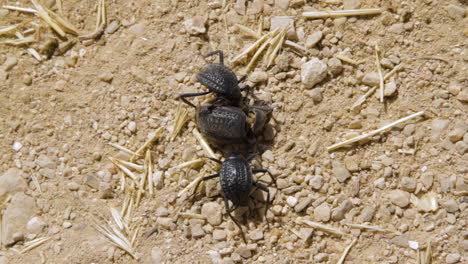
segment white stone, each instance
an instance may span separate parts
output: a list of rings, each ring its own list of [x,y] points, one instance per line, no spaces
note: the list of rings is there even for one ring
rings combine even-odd
[[[18,151],[24,146],[20,143],[21,142],[15,141],[12,146],[13,150]]]
[[[305,63],[301,66],[301,78],[302,82],[307,89],[311,88],[315,85],[320,82],[326,77],[327,73],[327,65],[316,57],[314,57],[309,61]]]

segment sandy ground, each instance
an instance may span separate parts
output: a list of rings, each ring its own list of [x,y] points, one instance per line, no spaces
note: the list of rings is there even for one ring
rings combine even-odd
[[[366,1],[362,0],[312,1],[291,0],[217,1],[115,1],[106,1],[107,27],[101,37],[85,41],[69,33],[62,39],[33,14],[0,9],[0,27],[33,20],[17,29],[29,37],[28,28],[35,28],[34,43],[21,46],[0,44],[0,190],[2,217],[0,263],[337,263],[348,245],[354,243],[344,263],[428,263],[425,255],[431,255],[433,263],[466,263],[468,259],[467,205],[468,181],[467,1]],[[210,160],[191,168],[173,169],[178,165],[207,154],[194,136],[194,110],[187,107],[188,121],[175,139],[171,140],[178,103],[176,96],[183,92],[205,90],[194,76],[213,60],[205,60],[202,55],[219,48],[224,51],[227,63],[240,77],[245,73],[246,63],[231,63],[232,59],[256,40],[239,30],[238,23],[255,31],[263,22],[262,35],[270,32],[271,19],[278,16],[295,16],[291,40],[307,49],[302,53],[284,44],[274,64],[268,68],[261,58],[246,82],[253,86],[252,93],[274,108],[273,117],[260,138],[268,140],[251,166],[270,169],[278,185],[269,185],[274,200],[267,215],[270,229],[263,218],[265,196],[256,190],[249,208],[237,208],[234,213],[241,222],[248,242],[243,243],[238,229],[226,214],[218,180],[208,181],[193,205],[187,202],[189,192],[179,197],[178,193],[198,176],[217,172]],[[128,176],[122,190],[122,173],[108,158],[129,160],[132,156],[108,144],[113,143],[135,151],[156,133],[158,139],[150,147],[151,163],[140,157],[134,162],[139,165],[153,164],[154,193],[150,194],[148,183],[144,184],[140,203],[136,204],[139,187]],[[63,1],[63,14],[83,35],[95,31],[97,6],[94,0]],[[126,237],[131,241],[135,259],[110,242],[95,227],[93,219],[102,224],[112,221],[110,207],[124,211]],[[382,14],[334,19],[306,19],[300,16],[306,10],[341,10],[345,8],[381,8]],[[327,147],[420,111],[425,113],[368,140],[329,152]],[[381,103],[375,53],[375,45],[379,46],[383,76],[398,67],[396,73],[386,80],[385,101]],[[312,78],[316,85],[302,79],[306,63],[316,60],[324,70]],[[311,227],[300,220],[316,222],[332,228],[337,234]],[[24,253],[19,253],[34,240],[48,237],[44,243]],[[3,0],[2,4],[33,8],[31,2]],[[49,58],[39,62],[28,51],[32,47]],[[378,90],[358,106],[352,106],[374,86]],[[52,0],[42,3],[59,13],[59,6]],[[0,36],[0,42],[16,38],[13,32]],[[353,59],[352,63],[339,60],[337,54]],[[145,176],[141,170],[132,168],[137,178]],[[360,224],[368,227],[353,227],[348,224]],[[205,97],[193,100],[200,104]]]

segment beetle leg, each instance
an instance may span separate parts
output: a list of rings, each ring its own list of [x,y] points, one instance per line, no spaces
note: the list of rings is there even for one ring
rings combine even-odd
[[[203,56],[206,58],[214,55],[219,55],[220,63],[220,64],[224,64],[224,56],[222,51],[221,50],[218,50],[211,52]]]
[[[248,75],[246,73],[245,75],[241,77],[238,81],[238,83],[240,83],[246,80]]]
[[[255,173],[268,173],[272,180],[275,186],[277,186],[276,181],[272,174],[266,169],[252,169],[252,172]]]
[[[258,152],[255,152],[253,153],[248,156],[247,156],[246,160],[249,162],[259,154]]]
[[[237,226],[240,230],[241,235],[244,242],[245,243],[247,243],[244,233],[241,226],[240,225],[237,221],[232,215],[230,211],[229,204],[229,202],[227,198],[224,198],[225,205],[226,209],[226,211],[229,216]]]
[[[251,108],[252,109],[255,109],[266,112],[270,112],[274,110],[273,109],[272,107],[260,106],[248,106],[249,108],[249,112]]]
[[[189,93],[181,94],[177,97],[183,100],[182,101],[191,106],[195,108],[197,107],[192,103],[190,102],[185,98],[189,97],[193,97],[205,95],[211,93],[211,91],[206,91],[208,92],[191,93]]]
[[[208,180],[211,179],[218,177],[219,177],[219,173],[217,173],[215,174],[203,177],[197,184],[194,189],[194,191],[192,195],[192,200],[194,199],[198,188],[202,181]]]
[[[206,158],[211,160],[220,164],[222,164],[222,161],[219,160],[208,156],[197,156],[201,158]]]
[[[265,208],[265,214],[264,216],[267,223],[268,229],[269,227],[269,223],[267,217],[267,213],[269,208],[270,202],[270,194],[269,189],[265,186],[257,182],[252,184],[254,185],[254,186],[267,193],[267,198]]]

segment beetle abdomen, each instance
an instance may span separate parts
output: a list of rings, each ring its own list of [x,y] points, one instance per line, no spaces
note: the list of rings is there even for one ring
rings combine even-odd
[[[234,205],[242,206],[247,205],[248,198],[253,184],[252,179],[252,173],[247,161],[243,159],[228,159],[222,164],[220,172],[221,180],[220,178],[221,187],[226,198],[232,201]]]
[[[199,107],[197,110],[197,123],[201,133],[205,135],[209,140],[224,142],[232,142],[238,141],[246,137],[247,132],[246,129],[246,116],[243,111],[236,107],[204,105]]]

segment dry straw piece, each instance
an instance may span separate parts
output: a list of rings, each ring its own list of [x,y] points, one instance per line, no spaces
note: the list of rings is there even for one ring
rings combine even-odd
[[[348,255],[352,247],[357,243],[357,239],[354,239],[351,243],[351,244],[346,247],[342,255],[337,263],[338,264],[343,264],[347,255]]]
[[[24,248],[18,253],[22,254],[35,248],[41,245],[52,238],[48,237],[41,237],[43,238],[38,238],[31,241],[26,242],[25,244],[25,248]]]
[[[380,100],[382,104],[384,101],[384,75],[383,77],[380,61],[380,57],[379,52],[380,54],[380,48],[379,50],[378,45],[375,45],[375,51],[376,61],[376,65],[379,77],[380,95]]]
[[[400,234],[402,233],[394,230],[386,229],[376,226],[372,226],[363,224],[355,224],[349,223],[345,223],[343,224],[349,226],[352,228],[364,229],[370,231],[381,232],[385,232],[394,233],[398,235],[402,235]]]
[[[358,136],[352,138],[339,143],[335,144],[331,146],[327,147],[327,151],[332,151],[337,149],[348,145],[368,138],[378,134],[401,123],[424,114],[424,110],[419,112],[415,113],[386,125],[380,128],[367,133],[362,135]]]
[[[206,151],[209,156],[215,159],[217,159],[217,157],[214,152],[211,148],[207,142],[198,130],[196,128],[192,131],[194,135],[198,140],[202,146],[202,148]]]
[[[28,13],[35,13],[38,11],[35,9],[31,8],[27,8],[15,6],[7,5],[3,5],[2,8],[5,9],[13,11],[23,12]]]
[[[315,222],[310,221],[308,220],[300,219],[296,221],[301,224],[305,224],[311,227],[319,230],[324,232],[334,234],[340,236],[347,236],[347,234],[335,228],[331,227]]]
[[[325,11],[314,11],[304,12],[302,15],[303,17],[312,19],[329,18],[336,18],[350,16],[371,15],[379,14],[383,11],[379,8],[371,8],[369,9],[359,9],[347,10]]]
[[[174,125],[173,132],[171,137],[171,141],[173,141],[177,136],[181,130],[182,128],[188,120],[188,115],[189,111],[182,106],[182,103],[179,102],[177,109],[176,116],[174,121]]]

